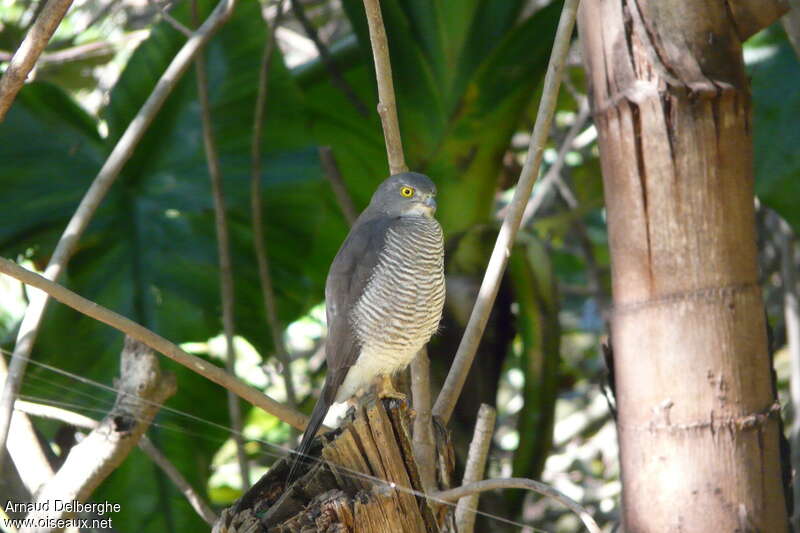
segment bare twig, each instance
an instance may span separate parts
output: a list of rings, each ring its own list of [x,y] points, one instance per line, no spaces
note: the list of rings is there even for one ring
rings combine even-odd
[[[52,281],[57,280],[69,261],[80,237],[88,225],[95,211],[163,104],[197,52],[229,17],[237,0],[220,0],[216,8],[175,56],[157,83],[150,95],[118,141],[81,201],[58,242],[45,270],[45,278]],[[4,459],[5,443],[7,439],[14,399],[18,393],[48,300],[47,294],[34,293],[28,306],[18,332],[14,351],[0,401],[0,467]]]
[[[79,28],[75,29],[71,35],[62,40],[54,41],[54,44],[62,42],[75,42],[79,36],[88,30],[93,26],[111,14],[118,6],[121,0],[111,0],[100,8],[96,14],[86,21],[84,25]]]
[[[779,232],[778,238],[780,243],[781,253],[781,273],[784,298],[784,313],[786,332],[786,342],[790,364],[790,384],[791,400],[794,413],[794,422],[792,426],[791,435],[792,466],[795,471],[800,467],[800,301],[798,297],[795,255],[796,248],[794,232],[786,221],[775,215]],[[794,515],[790,518],[797,528],[800,521],[800,490],[794,490]]]
[[[0,81],[0,122],[3,121],[17,94],[24,84],[27,77],[72,3],[72,0],[49,0],[15,53]]]
[[[127,456],[149,426],[160,405],[176,391],[176,383],[173,375],[161,373],[156,355],[146,346],[127,337],[121,358],[120,378],[117,384],[119,392],[113,408],[91,433],[71,449],[64,463],[52,478],[37,492],[35,509],[26,516],[38,525],[32,531],[40,532],[61,530],[55,526],[56,520],[67,518],[73,513],[65,506],[54,506],[49,502],[60,501],[86,501],[97,487]],[[40,525],[42,520],[48,522],[47,526]]]
[[[436,446],[433,434],[431,406],[430,375],[430,363],[426,347],[423,347],[412,361],[411,366],[411,385],[414,410],[416,414],[414,418],[412,444],[415,459],[418,465],[423,489],[426,493],[436,489]]]
[[[29,494],[35,494],[37,490],[53,476],[54,472],[47,453],[36,433],[29,417],[22,412],[13,413],[11,424],[11,430],[6,444],[8,453],[20,476],[22,482]],[[4,381],[8,370],[4,357],[0,356],[0,381]],[[8,479],[0,479],[0,485],[5,493],[4,481]],[[7,468],[14,469],[8,463]]]
[[[496,409],[486,404],[482,404],[479,410],[468,454],[463,477],[462,486],[482,480],[485,472],[488,453],[490,448],[496,420]],[[458,502],[455,513],[456,530],[460,533],[472,533],[474,529],[475,518],[479,500],[478,492],[462,497]]]
[[[146,435],[142,435],[138,443],[139,448],[163,471],[184,495],[197,514],[203,518],[209,525],[213,525],[217,518],[216,514],[188,482],[185,478],[161,451],[155,447]],[[21,400],[16,400],[14,408],[17,412],[32,416],[56,420],[75,427],[93,430],[101,424],[96,420],[81,414],[58,407]]]
[[[173,483],[181,492],[195,511],[205,522],[211,526],[216,522],[218,517],[206,502],[190,484],[186,479],[168,458],[157,448],[152,443],[146,435],[143,435],[138,444],[140,449],[167,475]]]
[[[223,328],[226,346],[226,369],[231,375],[235,375],[236,359],[236,351],[234,343],[235,325],[235,303],[233,270],[230,249],[230,242],[225,207],[224,191],[218,153],[212,127],[207,74],[203,54],[199,54],[195,62],[196,82],[200,107],[204,147],[210,179],[214,209],[220,281],[220,295],[222,304]],[[237,459],[244,492],[250,487],[249,467],[242,430],[242,415],[238,397],[228,389],[227,394],[228,410],[237,452]],[[192,2],[192,11],[196,11],[196,2]]]
[[[565,0],[544,82],[544,87],[535,124],[528,148],[528,155],[508,211],[502,225],[474,307],[449,373],[434,407],[434,415],[440,417],[445,423],[449,420],[469,371],[495,299],[525,208],[538,172],[556,104],[559,87],[568,52],[578,4],[578,0]]]
[[[542,179],[536,192],[530,199],[525,208],[522,219],[521,226],[526,226],[539,210],[547,193],[554,184],[558,186],[562,196],[572,209],[577,208],[577,203],[570,191],[565,189],[560,178],[560,174],[568,154],[575,139],[586,123],[590,114],[590,108],[587,97],[581,97],[579,113],[567,133],[559,149],[556,159]]]
[[[217,366],[185,352],[173,343],[127,318],[82,297],[60,285],[51,281],[40,275],[28,270],[5,258],[0,258],[0,273],[6,274],[28,285],[38,288],[57,300],[88,316],[108,325],[147,345],[173,360],[225,388],[234,392],[243,399],[302,431],[307,423],[308,417],[266,395],[261,391],[247,385]]]
[[[324,173],[330,184],[341,210],[351,227],[359,215],[345,185],[336,161],[331,149],[329,146],[319,146],[318,152]]]
[[[161,5],[158,0],[154,0],[154,4],[159,12],[160,16],[171,26],[180,33],[188,37],[192,36],[193,31],[173,17],[167,10],[165,6]]]
[[[41,55],[37,62],[39,67],[54,65],[59,65],[71,62],[112,54],[115,46],[107,42],[91,42],[51,52],[46,52]],[[10,61],[13,56],[13,54],[4,51],[0,51],[0,62]]]
[[[259,279],[267,322],[280,366],[289,405],[296,407],[297,403],[289,354],[285,345],[279,319],[264,232],[261,185],[261,149],[266,106],[273,53],[276,43],[276,34],[284,13],[282,0],[278,2],[277,11],[271,28],[268,28],[268,35],[263,50],[259,73],[259,83],[254,114],[253,133],[251,149],[251,165],[250,196],[254,246],[257,259]]]
[[[15,411],[34,417],[43,418],[59,421],[77,428],[90,429],[94,429],[100,425],[98,421],[82,414],[55,406],[17,399],[14,405]]]
[[[368,24],[371,44],[375,66],[379,97],[378,110],[381,119],[387,151],[390,174],[394,175],[408,170],[404,157],[398,121],[389,54],[388,43],[381,12],[379,0],[363,0]]]
[[[292,9],[298,21],[302,26],[307,36],[314,44],[326,69],[330,75],[331,83],[340,90],[353,105],[357,112],[364,117],[368,116],[367,108],[359,98],[354,90],[346,80],[337,66],[332,55],[320,38],[316,28],[306,15],[304,8],[300,0],[291,0]]]
[[[542,483],[526,478],[503,478],[499,479],[490,479],[476,482],[432,494],[431,497],[436,499],[453,502],[472,494],[491,490],[515,488],[530,490],[559,502],[577,514],[588,531],[592,533],[601,533],[600,528],[586,509],[576,502],[554,488]]]

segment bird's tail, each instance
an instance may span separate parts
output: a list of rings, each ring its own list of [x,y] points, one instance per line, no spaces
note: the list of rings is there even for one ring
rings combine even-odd
[[[314,438],[326,415],[331,403],[324,390],[314,407],[307,426],[302,437],[300,444],[292,454],[292,460],[287,480],[287,486],[291,484],[295,479],[295,475],[298,467],[303,463],[310,462],[310,459],[306,457]]]

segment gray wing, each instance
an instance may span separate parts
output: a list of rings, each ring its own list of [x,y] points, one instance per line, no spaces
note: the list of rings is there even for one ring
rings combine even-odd
[[[361,296],[377,264],[384,245],[386,233],[398,219],[394,217],[359,218],[337,254],[330,268],[326,284],[326,308],[328,331],[325,348],[328,369],[322,392],[312,412],[300,443],[292,457],[287,478],[287,485],[295,480],[300,464],[305,463],[314,437],[350,368],[359,356],[360,347],[348,315]]]
[[[378,263],[388,230],[398,221],[398,217],[380,217],[357,222],[340,249],[330,268],[326,284],[326,308],[328,332],[326,343],[326,357],[328,368],[324,393],[332,396],[328,399],[332,402],[349,368],[356,362],[360,349],[349,315],[362,295]]]

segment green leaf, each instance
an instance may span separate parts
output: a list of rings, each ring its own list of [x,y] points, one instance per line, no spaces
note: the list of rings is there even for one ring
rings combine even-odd
[[[104,157],[94,120],[62,91],[53,85],[32,82],[24,87],[0,128],[0,159],[4,162],[0,168],[5,209],[0,210],[0,247],[6,255],[22,254],[30,247],[52,249],[63,228],[58,226],[70,216]]]
[[[800,113],[800,93],[796,90],[800,83],[800,63],[783,33],[779,44],[768,43],[756,51],[764,57],[751,64],[749,70],[752,80],[752,89],[754,109],[754,150],[757,195],[769,206],[774,209],[790,223],[796,231],[800,231],[800,210],[797,206],[800,201],[800,134],[796,118]]]
[[[547,252],[541,243],[529,234],[522,234],[509,260],[509,273],[514,287],[515,299],[519,306],[517,325],[522,344],[522,368],[525,378],[523,407],[519,414],[517,427],[520,439],[513,461],[513,471],[515,476],[539,478],[552,445],[560,350],[559,300],[557,294],[557,282]]]

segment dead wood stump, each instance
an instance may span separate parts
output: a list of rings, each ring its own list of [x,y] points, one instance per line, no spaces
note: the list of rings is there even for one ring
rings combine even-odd
[[[423,491],[418,467],[412,451],[412,413],[406,402],[391,398],[378,400],[368,397],[364,403],[351,410],[341,428],[317,438],[310,452],[313,457],[324,459],[302,467],[304,473],[288,488],[285,483],[288,472],[288,458],[281,459],[233,506],[223,512],[214,528],[214,533],[315,533],[429,533],[453,530],[451,507],[439,506],[420,496]],[[454,454],[446,430],[435,426],[437,457],[437,480],[440,489],[450,487],[454,464]]]

